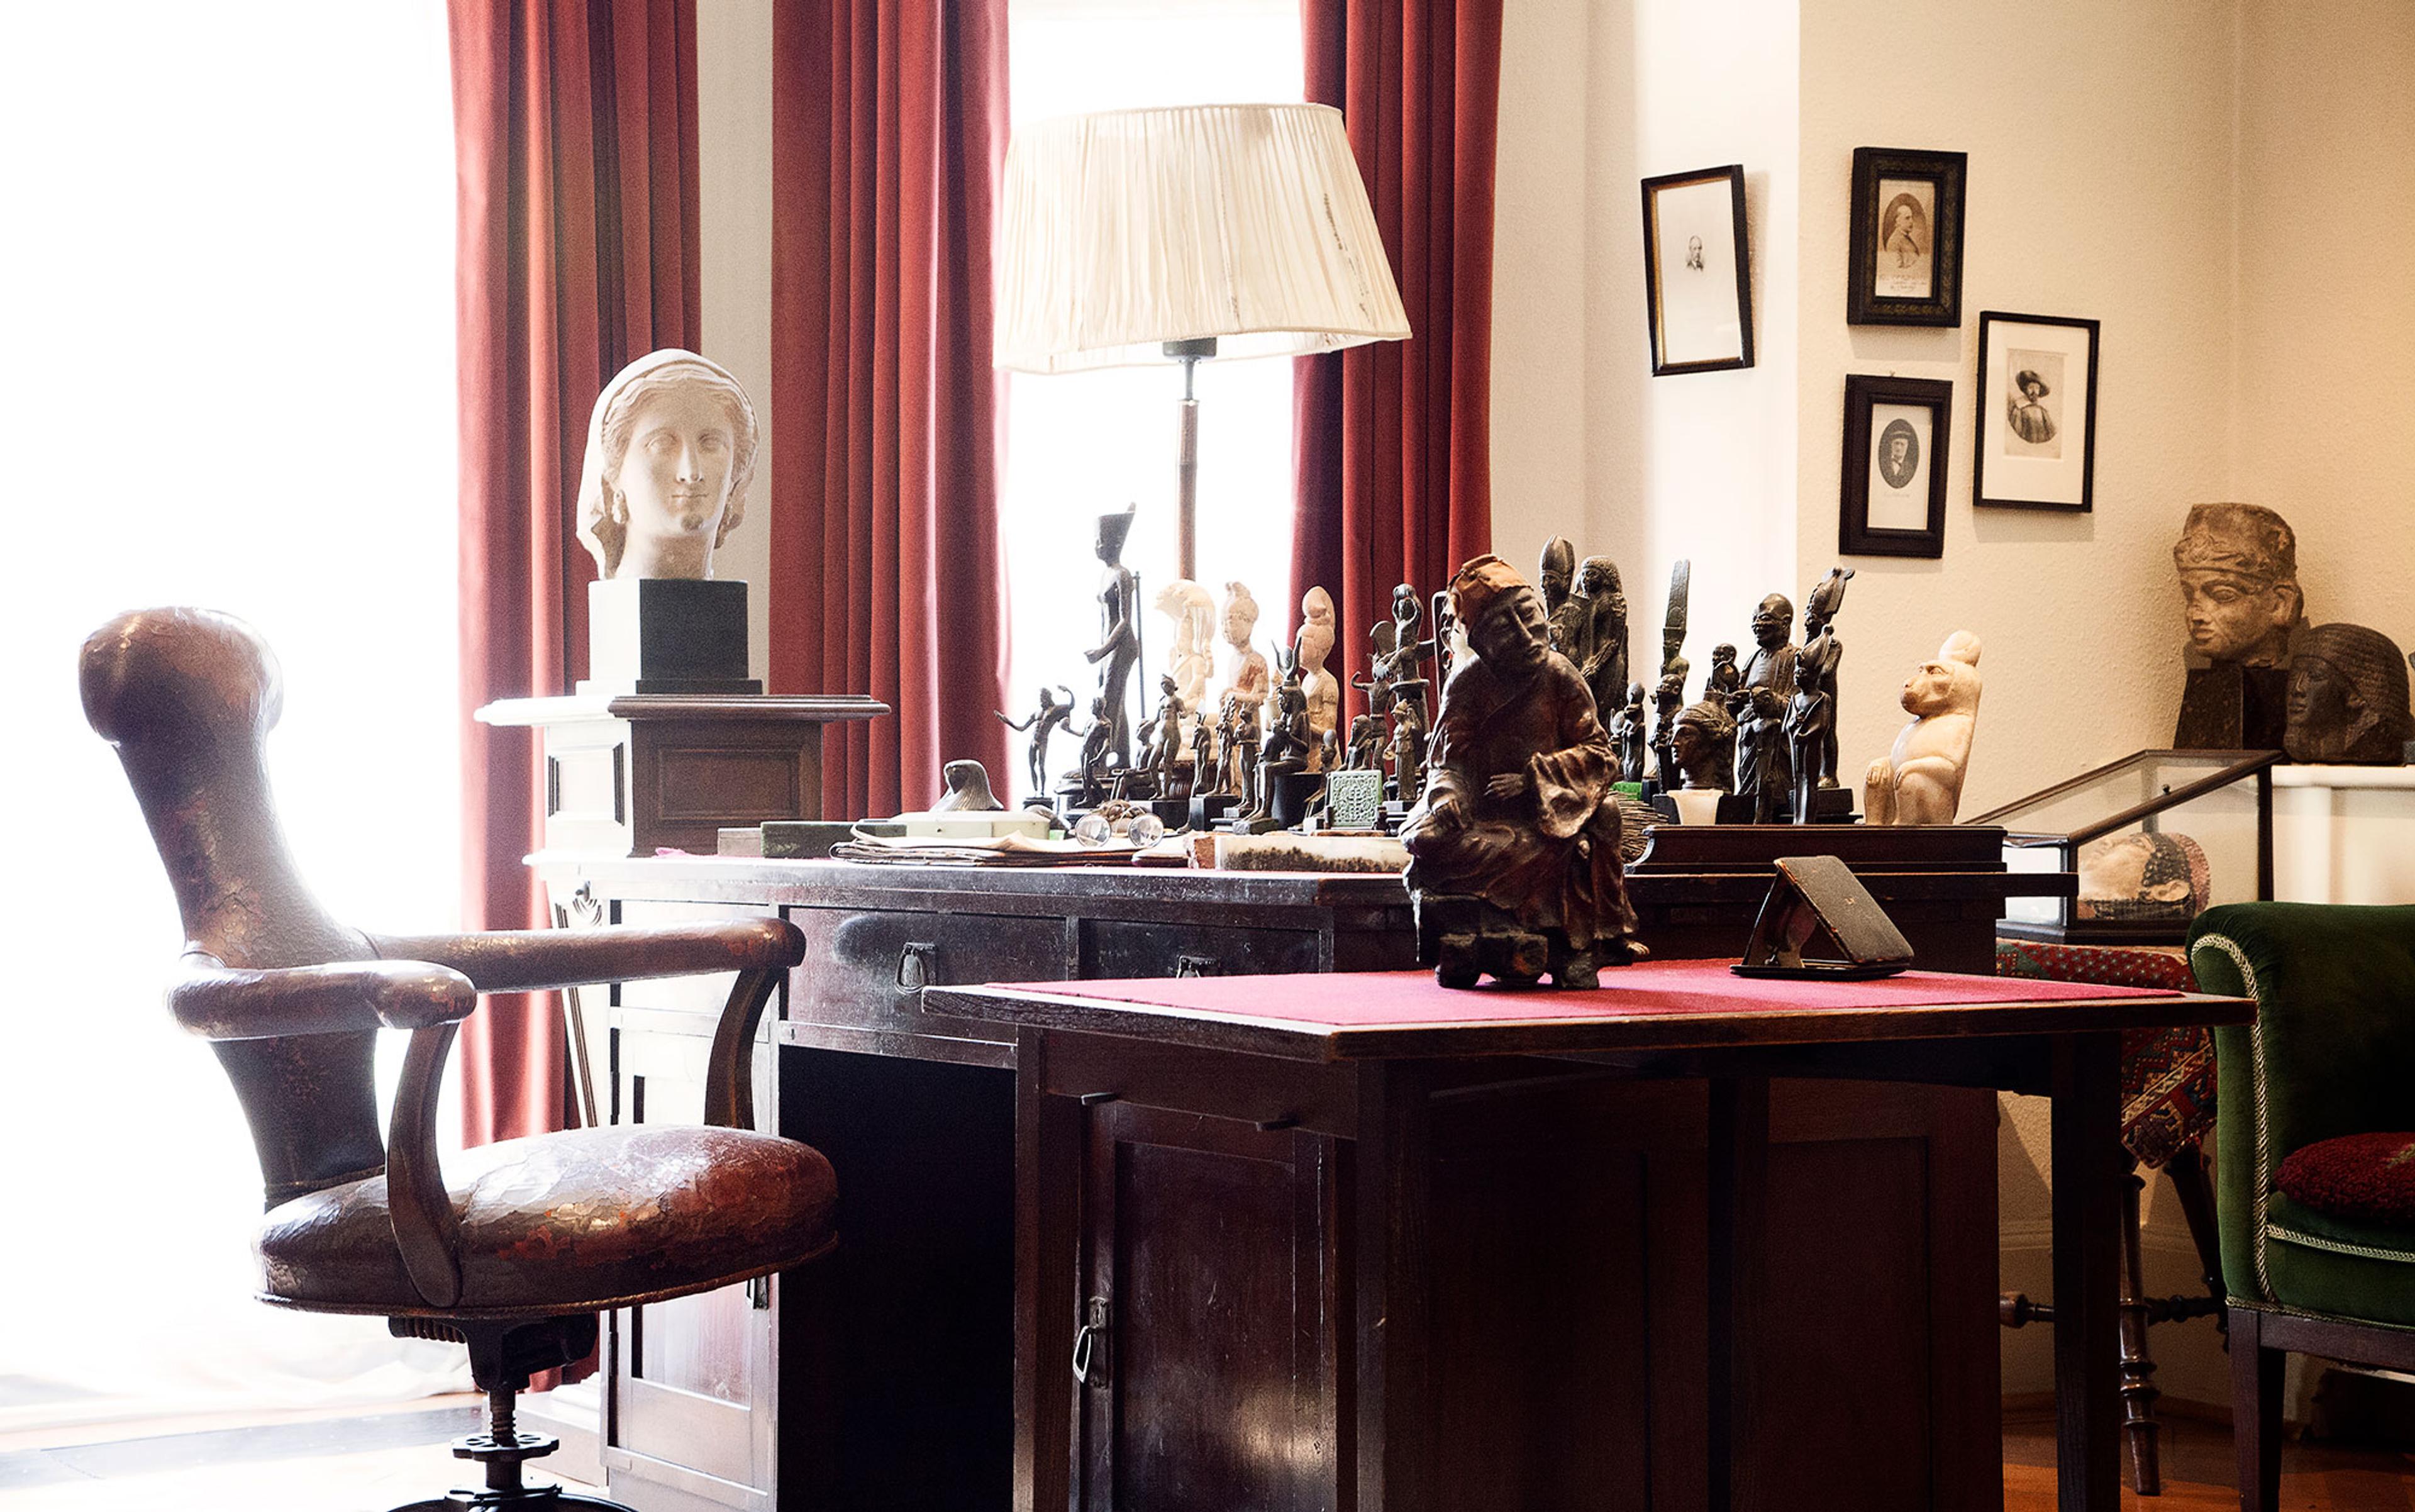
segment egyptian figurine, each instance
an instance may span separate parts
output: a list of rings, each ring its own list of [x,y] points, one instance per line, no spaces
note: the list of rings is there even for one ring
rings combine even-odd
[[[1341,681],[1326,667],[1336,642],[1335,608],[1330,594],[1321,587],[1312,587],[1302,596],[1302,621],[1295,646],[1293,664],[1298,669],[1308,719],[1307,771],[1325,771],[1337,746],[1341,702]]]
[[[1187,741],[1189,726],[1197,711],[1205,706],[1212,671],[1211,651],[1215,618],[1214,599],[1203,586],[1186,579],[1174,579],[1159,591],[1153,606],[1173,622],[1164,671],[1174,678],[1185,709],[1183,737]]]
[[[1552,647],[1582,667],[1587,659],[1585,606],[1572,598],[1577,561],[1572,544],[1563,537],[1553,536],[1544,545],[1538,564],[1538,585],[1544,607],[1548,636]]]
[[[1272,690],[1272,677],[1266,658],[1251,643],[1261,611],[1249,588],[1239,581],[1228,581],[1221,628],[1228,650],[1222,686],[1219,696],[1220,717],[1225,717],[1237,704],[1246,711],[1250,728],[1250,742],[1253,747],[1263,727],[1265,707]],[[1229,748],[1234,741],[1229,731],[1222,736],[1222,743]]]
[[[1808,824],[1815,820],[1819,790],[1836,787],[1837,738],[1835,726],[1838,666],[1843,648],[1830,627],[1853,569],[1833,568],[1807,598],[1804,614],[1805,642],[1794,651],[1794,692],[1781,726],[1793,765],[1794,823]]]
[[[2405,759],[2407,743],[2415,731],[2409,713],[2408,667],[2396,646],[2386,635],[2363,626],[2337,622],[2306,630],[2290,663],[2284,747],[2292,759],[2300,762],[2398,765]]]
[[[2192,505],[2172,553],[2181,587],[2189,661],[2173,745],[2185,749],[2267,749],[2286,743],[2288,677],[2294,641],[2306,628],[2305,600],[2297,576],[2294,531],[2272,509],[2240,502]]]
[[[1794,657],[1788,640],[1793,615],[1792,604],[1783,594],[1772,593],[1762,599],[1750,619],[1755,649],[1741,669],[1742,687],[1729,698],[1729,709],[1738,721],[1737,794],[1753,798],[1752,823],[1778,823],[1792,784],[1792,764],[1783,732],[1783,722],[1794,691]]]
[[[1582,631],[1576,638],[1584,647],[1582,656],[1576,657],[1581,672],[1595,696],[1598,712],[1605,719],[1617,705],[1629,681],[1628,610],[1616,564],[1607,556],[1586,557],[1577,575],[1574,602],[1582,613]]]
[[[1609,727],[1614,748],[1617,753],[1621,781],[1639,784],[1644,781],[1646,770],[1647,723],[1643,708],[1644,691],[1640,682],[1630,682],[1626,691],[1625,701],[1612,715]]]
[[[1680,782],[1674,785],[1688,789],[1731,791],[1733,786],[1735,723],[1720,700],[1707,696],[1683,709],[1674,716],[1672,750]]]
[[[1100,666],[1100,696],[1104,700],[1108,724],[1108,746],[1117,766],[1130,766],[1133,750],[1130,709],[1131,681],[1142,649],[1138,629],[1139,582],[1136,574],[1119,559],[1137,509],[1134,505],[1122,512],[1099,516],[1095,551],[1103,568],[1099,593],[1103,635],[1099,645],[1086,652],[1086,660]]]
[[[1474,657],[1455,669],[1444,690],[1422,792],[1402,832],[1410,861],[1405,878],[1417,904],[1421,960],[1432,964],[1445,986],[1466,987],[1488,972],[1508,985],[1531,985],[1547,973],[1562,989],[1596,986],[1599,967],[1642,957],[1621,870],[1619,810],[1611,790],[1613,755],[1586,686],[1568,659],[1551,649],[1541,597],[1498,557],[1486,554],[1462,566],[1450,587],[1456,619],[1465,626]]]
[[[1423,715],[1423,705],[1403,700],[1394,704],[1391,730],[1388,750],[1393,766],[1392,788],[1397,801],[1413,805],[1422,794],[1424,765],[1429,737]]]

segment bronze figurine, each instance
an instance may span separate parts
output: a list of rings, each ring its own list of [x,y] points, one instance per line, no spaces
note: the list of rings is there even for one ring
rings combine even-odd
[[[1793,766],[1794,824],[1815,822],[1820,790],[1836,788],[1837,740],[1835,722],[1838,687],[1837,672],[1843,650],[1831,626],[1853,569],[1832,568],[1807,598],[1804,615],[1805,643],[1794,651],[1795,690],[1782,724]]]
[[[1793,615],[1792,604],[1782,594],[1771,593],[1760,603],[1750,621],[1756,649],[1742,669],[1743,687],[1729,698],[1729,708],[1738,720],[1737,793],[1753,798],[1752,823],[1777,823],[1792,781],[1792,767],[1782,732],[1783,720],[1794,691],[1794,657],[1787,640]]]
[[[1563,537],[1553,536],[1544,545],[1538,563],[1538,585],[1541,594],[1551,647],[1582,666],[1585,659],[1584,634],[1585,606],[1575,602],[1572,594],[1577,561],[1572,544]]]
[[[1628,612],[1617,567],[1608,556],[1586,557],[1576,578],[1575,600],[1582,609],[1581,656],[1573,656],[1595,696],[1598,714],[1603,717],[1618,703],[1629,681]]]
[[[1675,717],[1672,747],[1683,788],[1732,791],[1736,726],[1721,700],[1707,696],[1681,710]]]
[[[1470,986],[1486,971],[1508,985],[1530,985],[1546,973],[1563,989],[1598,985],[1598,968],[1642,956],[1620,867],[1620,812],[1612,799],[1612,753],[1588,691],[1570,661],[1550,648],[1541,597],[1498,557],[1486,554],[1462,567],[1449,590],[1476,658],[1455,670],[1445,689],[1424,790],[1402,831],[1411,861],[1405,876],[1418,907],[1421,959],[1432,962],[1444,986]]]
[[[1123,511],[1099,516],[1095,551],[1104,569],[1099,593],[1103,634],[1100,645],[1085,652],[1087,661],[1101,666],[1100,690],[1109,726],[1107,740],[1116,766],[1130,766],[1132,753],[1132,726],[1129,704],[1131,678],[1142,652],[1138,624],[1139,585],[1137,575],[1119,559],[1136,512],[1136,505]]]
[[[1630,682],[1626,691],[1625,701],[1612,716],[1609,727],[1614,749],[1617,753],[1621,780],[1637,784],[1644,782],[1646,768],[1647,724],[1643,709],[1644,690],[1640,682]]]
[[[1064,695],[1062,701],[1051,699],[1049,687],[1043,684],[1039,691],[1039,707],[1032,715],[1020,722],[1010,719],[1001,711],[994,711],[999,721],[1015,732],[1030,731],[1027,756],[1029,793],[1036,797],[1044,797],[1049,791],[1046,774],[1047,750],[1051,738],[1067,725],[1076,705],[1070,689],[1058,684],[1057,690]]]

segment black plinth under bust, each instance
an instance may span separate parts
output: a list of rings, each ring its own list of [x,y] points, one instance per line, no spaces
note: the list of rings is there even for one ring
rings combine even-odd
[[[747,638],[747,583],[737,580],[618,578],[590,584],[590,677],[577,685],[581,695],[755,695],[763,692],[762,683],[749,675]]]

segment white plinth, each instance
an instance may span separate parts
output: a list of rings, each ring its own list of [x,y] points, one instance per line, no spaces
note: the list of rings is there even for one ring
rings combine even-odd
[[[2275,897],[2287,901],[2360,904],[2415,904],[2415,768],[2332,765],[2283,765],[2272,770]]]

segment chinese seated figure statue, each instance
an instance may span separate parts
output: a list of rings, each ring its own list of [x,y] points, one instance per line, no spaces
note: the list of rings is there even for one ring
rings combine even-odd
[[[2268,749],[2282,746],[2287,721],[2286,701],[2293,636],[2304,626],[2303,597],[2296,575],[2294,532],[2282,517],[2268,508],[2242,502],[2192,505],[2173,556],[2182,589],[2190,661],[2173,745],[2184,749]]]
[[[1977,636],[1958,631],[1945,640],[1937,657],[1915,669],[1902,687],[1900,706],[1915,718],[1898,735],[1889,756],[1872,763],[1866,773],[1864,801],[1867,822],[1873,825],[1947,825],[1954,824],[1971,753],[1982,684],[1977,666],[1982,649]]]
[[[2291,662],[2288,690],[2285,748],[2292,760],[2313,763],[2396,765],[2405,759],[2408,741],[2415,736],[2415,722],[2410,722],[2408,667],[2391,638],[2367,627],[2342,623],[2318,626],[2305,633]]]
[[[1507,985],[1530,986],[1546,974],[1561,988],[1596,987],[1598,968],[1642,957],[1621,871],[1619,811],[1613,800],[1614,756],[1589,691],[1569,660],[1551,649],[1541,596],[1501,559],[1485,554],[1463,566],[1450,584],[1452,606],[1474,655],[1455,667],[1445,688],[1429,754],[1424,791],[1403,824],[1402,838],[1411,858],[1405,878],[1417,906],[1421,961],[1433,965],[1444,986],[1467,987],[1487,972]]]

